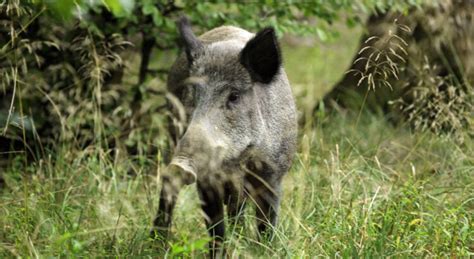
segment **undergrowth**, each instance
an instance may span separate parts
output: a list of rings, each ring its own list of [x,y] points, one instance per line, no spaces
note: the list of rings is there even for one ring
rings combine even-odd
[[[428,133],[413,134],[406,130],[393,128],[378,116],[363,113],[357,126],[355,114],[337,115],[320,119],[314,131],[304,136],[292,170],[284,180],[284,195],[280,219],[273,242],[258,242],[253,209],[249,205],[244,214],[243,227],[229,224],[227,240],[228,253],[235,256],[292,257],[326,256],[330,257],[437,256],[470,257],[474,251],[473,208],[474,173],[473,144],[468,142],[463,146],[448,138],[441,138]],[[0,257],[26,256],[37,257],[63,256],[67,257],[138,256],[203,256],[206,252],[208,240],[194,185],[185,188],[178,202],[169,249],[165,250],[149,239],[151,221],[157,207],[160,184],[158,178],[164,165],[160,164],[155,171],[148,166],[138,166],[130,159],[117,159],[98,149],[80,151],[61,150],[57,155],[26,166],[20,158],[4,175],[8,187],[2,191],[0,202]]]

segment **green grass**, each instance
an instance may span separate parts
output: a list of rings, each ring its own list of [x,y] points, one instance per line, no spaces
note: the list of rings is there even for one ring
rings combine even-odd
[[[380,116],[363,112],[359,120],[355,111],[343,114],[327,113],[321,110],[317,118],[301,128],[300,147],[291,171],[284,179],[284,197],[282,201],[280,218],[273,241],[259,242],[256,237],[255,220],[251,206],[246,210],[243,227],[228,226],[226,243],[229,255],[245,257],[386,257],[470,257],[474,254],[474,146],[470,137],[462,145],[449,138],[428,133],[415,133],[405,128],[396,128]],[[137,163],[137,159],[111,155],[110,151],[92,147],[86,150],[63,149],[36,163],[24,167],[21,156],[15,160],[13,166],[3,173],[7,186],[0,194],[0,258],[15,257],[82,257],[177,256],[192,257],[205,255],[208,240],[194,185],[184,188],[176,209],[169,250],[165,251],[148,237],[151,222],[157,207],[160,186],[158,177],[164,166],[158,157],[152,160],[159,165],[158,169]],[[358,39],[352,35],[343,36],[338,42],[311,48],[284,47],[286,66],[298,100],[299,110],[305,114],[315,108],[316,100],[329,86],[335,83],[350,61]]]
[[[474,164],[472,145],[461,146],[452,141],[427,134],[414,134],[402,129],[394,129],[378,116],[364,115],[356,127],[354,118],[336,115],[328,117],[311,135],[303,135],[304,144],[297,156],[292,170],[284,181],[284,196],[280,220],[273,243],[260,244],[256,239],[253,214],[247,211],[243,230],[229,226],[229,253],[245,256],[358,256],[467,256],[473,252]],[[77,153],[61,152],[60,156],[20,170],[20,165],[4,174],[9,188],[3,191],[0,206],[0,257],[22,256],[97,256],[154,255],[160,251],[148,237],[151,220],[156,209],[159,187],[156,176],[159,172],[149,172],[143,167],[134,168],[136,176],[126,174],[133,166],[130,161],[108,158],[95,149]],[[180,197],[174,221],[171,253],[182,250],[186,255],[201,255],[207,237],[194,186],[188,186]]]

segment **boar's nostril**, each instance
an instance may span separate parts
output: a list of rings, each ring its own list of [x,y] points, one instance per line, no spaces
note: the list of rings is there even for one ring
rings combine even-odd
[[[180,177],[184,184],[191,184],[195,182],[197,178],[196,169],[196,168],[192,160],[188,158],[178,156],[173,158],[168,168],[170,175]]]

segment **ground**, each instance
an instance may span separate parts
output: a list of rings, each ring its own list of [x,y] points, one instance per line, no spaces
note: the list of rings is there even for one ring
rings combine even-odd
[[[395,126],[377,114],[354,111],[329,112],[320,106],[313,115],[318,99],[341,77],[357,46],[358,33],[350,30],[331,43],[315,43],[312,47],[284,45],[284,58],[289,77],[297,97],[301,120],[299,147],[292,169],[284,179],[284,191],[279,221],[273,241],[257,241],[253,209],[250,205],[244,213],[244,226],[228,226],[227,245],[231,257],[384,257],[389,256],[412,257],[473,257],[474,250],[474,144],[468,136],[462,143],[447,136],[437,136],[427,132],[413,132],[404,125]],[[134,160],[111,157],[109,152],[93,147],[78,151],[65,149],[25,167],[22,158],[16,159],[13,166],[3,173],[7,187],[0,191],[0,257],[88,257],[167,256],[201,257],[205,256],[208,240],[194,185],[185,188],[180,197],[176,210],[169,250],[164,251],[148,237],[152,219],[157,208],[160,185],[159,176],[165,165],[155,170]]]

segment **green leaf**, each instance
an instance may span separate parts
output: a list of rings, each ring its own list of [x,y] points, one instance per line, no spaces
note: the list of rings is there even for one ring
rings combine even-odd
[[[151,3],[144,3],[142,7],[142,10],[143,14],[148,15],[155,13],[157,11],[158,11],[156,7]]]
[[[116,16],[118,17],[122,17],[127,15],[131,13],[133,9],[134,5],[134,0],[103,0],[104,5]]]
[[[326,32],[324,32],[326,31],[320,28],[316,28],[316,32],[318,36],[321,40],[321,41],[325,42],[323,41],[327,41],[328,37]]]
[[[159,26],[161,26],[163,23],[163,16],[162,18],[160,11],[159,13],[157,9],[156,11],[153,15],[153,21],[154,25]]]
[[[53,0],[45,0],[44,2],[47,7],[52,13],[55,18],[64,19],[62,20],[67,20],[71,19],[73,14],[73,10],[76,4],[80,4],[81,2],[80,0],[74,1],[76,0],[63,0],[59,1]]]

